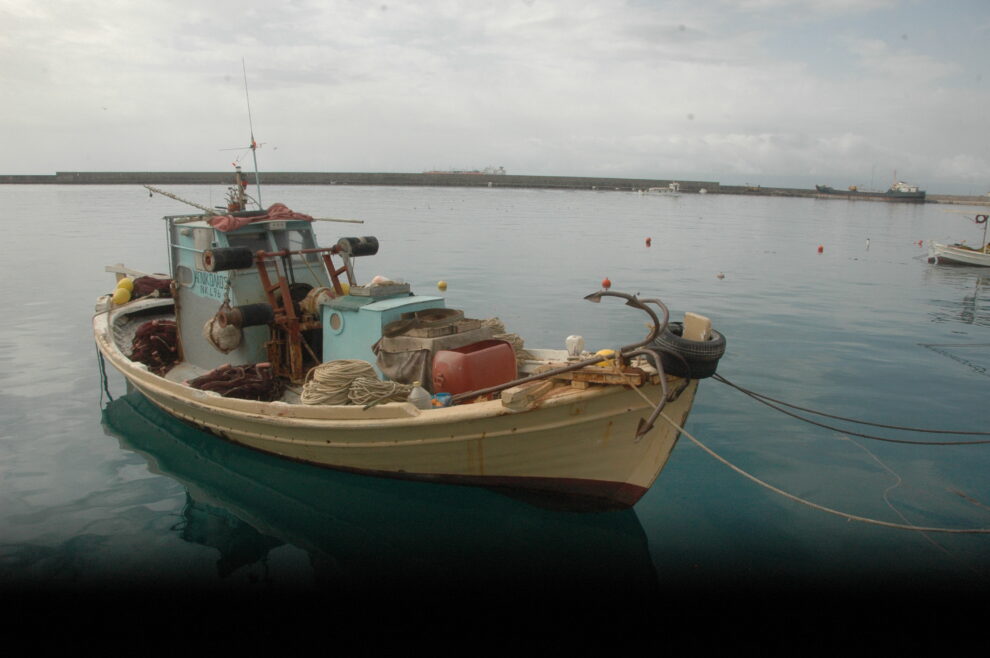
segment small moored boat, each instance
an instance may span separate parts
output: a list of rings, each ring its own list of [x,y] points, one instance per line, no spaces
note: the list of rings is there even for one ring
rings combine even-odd
[[[975,223],[984,227],[982,247],[973,248],[963,243],[945,244],[930,241],[928,259],[929,263],[979,266],[990,267],[990,245],[987,241],[988,214],[978,214],[972,219]]]
[[[279,204],[249,211],[240,170],[225,212],[166,216],[170,273],[149,275],[120,265],[107,267],[118,276],[117,289],[98,299],[92,327],[100,353],[136,389],[169,414],[232,442],[293,460],[373,475],[429,480],[563,495],[609,506],[631,506],[649,489],[668,459],[692,406],[699,379],[713,374],[726,342],[705,317],[686,313],[684,323],[671,322],[663,302],[602,288],[585,298],[594,302],[613,296],[648,316],[652,330],[644,340],[617,350],[585,351],[581,337],[571,336],[565,349],[530,349],[495,320],[469,319],[439,296],[415,294],[408,284],[379,278],[359,285],[354,262],[377,254],[380,242],[374,237],[345,237],[329,248],[317,245],[311,218]]]

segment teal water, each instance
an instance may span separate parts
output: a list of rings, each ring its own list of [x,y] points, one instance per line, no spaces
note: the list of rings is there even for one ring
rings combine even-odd
[[[867,588],[933,586],[983,590],[990,577],[990,536],[897,530],[826,514],[752,483],[683,438],[651,491],[631,511],[584,513],[553,510],[482,489],[381,480],[291,464],[221,442],[164,416],[110,372],[104,393],[90,323],[95,299],[114,285],[104,266],[118,262],[146,271],[166,271],[162,215],[185,212],[183,205],[127,186],[1,186],[6,232],[0,324],[0,585],[21,590],[182,587],[228,592],[385,592],[405,587],[460,591],[578,592],[585,595],[652,596],[665,592],[841,584]],[[978,269],[929,265],[919,241],[981,238],[974,224],[943,206],[707,195],[670,198],[615,192],[326,186],[265,188],[265,199],[320,217],[361,218],[365,225],[318,224],[323,243],[353,234],[376,235],[383,244],[378,256],[356,262],[359,280],[380,274],[409,281],[417,292],[434,293],[438,279],[448,281],[447,302],[470,317],[499,317],[530,346],[561,347],[567,334],[583,334],[590,348],[616,347],[645,335],[643,320],[621,304],[592,305],[582,300],[607,275],[614,289],[664,299],[676,318],[689,309],[710,316],[729,344],[719,372],[734,383],[795,404],[880,423],[978,431],[990,430],[986,396],[990,363],[990,294],[987,275]],[[939,446],[884,443],[808,425],[763,406],[716,380],[704,381],[686,428],[692,435],[739,468],[795,496],[854,515],[901,524],[961,529],[990,528],[990,445]],[[169,190],[199,203],[220,203],[224,189],[190,185]],[[895,433],[874,428],[851,429],[922,442],[981,438]]]

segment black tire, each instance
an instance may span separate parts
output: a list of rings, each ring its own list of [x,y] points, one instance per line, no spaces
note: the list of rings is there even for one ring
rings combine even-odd
[[[669,322],[665,330],[648,346],[660,352],[665,372],[676,376],[700,379],[711,377],[716,371],[719,360],[724,354],[726,346],[725,336],[713,329],[711,337],[708,341],[696,341],[683,338],[683,322]]]

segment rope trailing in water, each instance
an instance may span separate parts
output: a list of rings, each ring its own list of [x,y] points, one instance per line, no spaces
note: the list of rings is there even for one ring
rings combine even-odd
[[[665,414],[661,412],[660,417],[665,419],[670,425],[693,442],[700,448],[714,458],[746,478],[771,491],[799,503],[827,513],[835,515],[850,521],[854,521],[891,528],[925,532],[955,534],[990,534],[990,528],[965,528],[961,529],[919,526],[889,522],[855,515],[836,510],[799,497],[782,490],[756,477],[736,466],[710,449]]]
[[[375,402],[407,399],[412,387],[407,385],[392,381],[385,382],[378,379],[373,367],[367,361],[352,359],[342,359],[321,364],[311,369],[307,374],[300,397],[302,404],[317,404],[344,405],[351,403],[365,405]]]
[[[685,436],[706,453],[746,478],[759,485],[790,500],[810,507],[848,520],[897,529],[925,532],[953,534],[990,534],[990,528],[965,528],[961,529],[919,526],[889,522],[860,516],[847,513],[812,502],[789,493],[770,484],[758,478],[738,467],[716,453],[663,412],[658,416],[662,418],[681,434]],[[630,383],[629,385],[650,407],[654,404],[642,391],[640,387]]]
[[[100,405],[103,406],[103,395],[105,393],[110,403],[114,401],[108,387],[108,377],[105,365],[105,361],[103,355],[98,346],[94,343],[97,353],[99,370],[102,387],[100,394]]]
[[[848,435],[874,440],[894,443],[941,446],[990,444],[990,439],[984,440],[960,441],[918,441],[892,438],[866,434],[851,431],[815,421],[776,406],[780,405],[808,413],[851,423],[901,431],[909,431],[921,433],[978,436],[990,436],[990,432],[974,431],[962,431],[909,427],[864,421],[830,414],[788,403],[750,390],[729,381],[721,375],[715,374],[713,378],[741,392],[759,402],[784,414],[813,425]]]

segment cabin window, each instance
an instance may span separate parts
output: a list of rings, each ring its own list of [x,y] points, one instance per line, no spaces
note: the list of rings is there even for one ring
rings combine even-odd
[[[231,247],[248,247],[252,252],[263,251],[267,252],[273,250],[267,238],[266,232],[235,233],[228,233],[227,238],[228,242]]]
[[[306,249],[313,249],[316,245],[311,231],[289,230],[279,230],[272,233],[275,239],[278,250],[285,250],[296,251]],[[312,264],[319,260],[319,254],[305,254],[292,257],[293,262],[301,265],[304,259]]]

